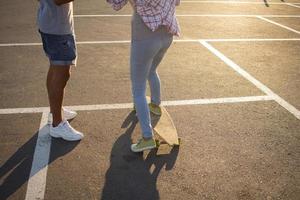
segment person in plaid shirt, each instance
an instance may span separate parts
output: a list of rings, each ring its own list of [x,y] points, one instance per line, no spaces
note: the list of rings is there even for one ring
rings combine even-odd
[[[136,112],[141,126],[143,137],[136,143],[131,145],[131,150],[134,152],[139,152],[157,147],[153,135],[153,129],[151,125],[150,112],[157,115],[161,115],[161,110],[160,106],[161,102],[160,80],[157,72],[157,68],[171,44],[173,40],[174,35],[179,36],[180,31],[175,12],[176,6],[180,5],[180,0],[105,0],[111,4],[114,10],[121,10],[129,1],[133,8],[134,12],[131,25],[131,46],[130,67],[132,90],[133,98]],[[146,93],[146,88],[147,80],[148,80],[151,92],[151,103],[147,106]]]
[[[159,28],[159,26],[165,25],[171,34],[179,36],[179,31],[180,33],[179,26],[177,20],[175,16],[175,7],[179,5],[180,4],[180,0],[107,0],[107,2],[111,3],[113,7],[115,10],[119,10],[123,8],[127,3],[129,1],[146,25],[150,30],[155,31]]]

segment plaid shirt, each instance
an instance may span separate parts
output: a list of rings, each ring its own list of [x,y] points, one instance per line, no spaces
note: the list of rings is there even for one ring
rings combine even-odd
[[[132,0],[130,1],[134,2],[134,6],[137,12],[141,17],[148,28],[152,30],[153,32],[155,31],[162,25],[166,26],[171,34],[179,36],[180,30],[175,14],[175,7],[180,4],[180,0]],[[118,10],[122,9],[130,0],[105,0],[109,3],[112,4],[113,9]]]

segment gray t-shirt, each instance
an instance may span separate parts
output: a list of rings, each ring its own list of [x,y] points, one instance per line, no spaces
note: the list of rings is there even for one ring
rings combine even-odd
[[[38,26],[41,32],[50,34],[61,35],[70,34],[74,34],[74,29],[73,8],[73,2],[72,2],[58,6],[54,3],[54,0],[40,0],[40,6],[38,12]]]

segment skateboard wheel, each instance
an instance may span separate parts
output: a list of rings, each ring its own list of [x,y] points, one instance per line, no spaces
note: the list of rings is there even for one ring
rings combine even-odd
[[[179,139],[178,137],[178,145],[174,145],[176,146],[180,146],[182,142],[180,137]]]

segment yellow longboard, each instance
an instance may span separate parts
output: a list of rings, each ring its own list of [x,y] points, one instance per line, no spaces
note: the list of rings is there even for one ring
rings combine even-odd
[[[155,134],[158,136],[160,140],[156,140],[156,142],[158,146],[161,144],[166,143],[170,146],[179,146],[181,142],[181,140],[178,136],[177,130],[171,117],[167,111],[165,107],[161,106],[161,108],[162,114],[159,116],[154,114],[150,112],[151,116],[151,124]],[[149,104],[151,100],[149,96],[147,96],[147,101]],[[135,111],[135,106],[134,109]]]
[[[154,131],[159,137],[160,138],[169,145],[172,146],[176,146],[180,145],[180,138],[178,138],[178,135],[177,130],[171,117],[165,107],[161,106],[161,110],[162,112],[161,116],[156,115],[152,113],[151,114],[151,121],[152,127]],[[147,96],[147,102],[150,103],[150,97]],[[158,145],[159,147],[160,143],[158,140]]]
[[[169,145],[171,146],[175,146],[180,145],[180,140],[178,137],[177,129],[176,128],[171,117],[165,108],[166,107],[161,106],[162,114],[161,116],[155,115],[151,113],[151,120],[153,129],[156,134],[164,141]],[[160,144],[159,142],[158,145]]]

